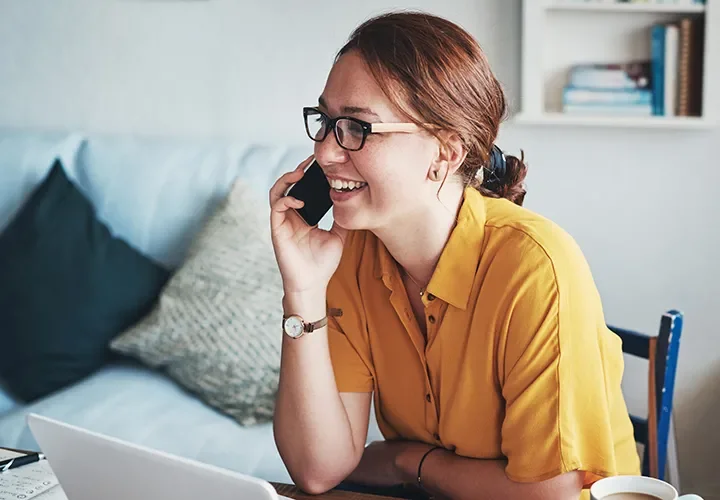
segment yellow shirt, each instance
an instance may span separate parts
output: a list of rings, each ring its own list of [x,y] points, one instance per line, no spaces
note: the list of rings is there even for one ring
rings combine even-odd
[[[632,427],[620,387],[624,367],[620,339],[606,327],[600,298],[584,256],[571,237],[554,223],[506,200],[483,197],[477,190],[468,187],[455,225],[424,295],[427,342],[416,323],[397,265],[381,241],[368,231],[350,231],[341,262],[328,288],[328,305],[343,310],[343,316],[331,319],[329,330],[330,351],[339,392],[373,392],[378,425],[386,439],[402,438],[440,445],[464,457],[507,460],[506,476],[518,482],[538,482],[575,469],[585,471],[585,486],[604,476],[641,473]]]

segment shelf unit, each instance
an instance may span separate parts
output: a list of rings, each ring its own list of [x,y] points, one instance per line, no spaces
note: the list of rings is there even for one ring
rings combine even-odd
[[[615,12],[620,12],[624,13],[631,12],[660,13],[677,13],[681,14],[694,13],[704,13],[706,10],[706,5],[702,4],[687,5],[681,4],[624,3],[586,3],[564,2],[555,2],[546,4],[546,10],[596,11]]]
[[[572,0],[523,0],[521,111],[511,119],[514,124],[531,125],[698,130],[717,127],[720,117],[720,0],[706,0],[706,4],[601,3]],[[650,28],[654,23],[676,20],[688,15],[703,16],[705,24],[703,89],[703,115],[699,117],[654,116],[644,117],[628,116],[563,114],[561,102],[562,89],[567,80],[567,71],[571,65],[579,63],[628,62],[634,60],[650,59]]]
[[[529,125],[554,125],[580,127],[591,127],[595,126],[621,128],[641,128],[670,130],[675,129],[706,129],[713,128],[714,124],[709,119],[692,117],[662,117],[658,116],[648,117],[618,116],[585,116],[574,114],[564,114],[560,112],[547,112],[537,116],[521,113],[514,117],[514,123]]]

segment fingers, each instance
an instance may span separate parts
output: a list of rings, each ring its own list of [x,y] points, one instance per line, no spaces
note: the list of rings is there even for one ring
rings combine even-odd
[[[269,199],[271,207],[275,205],[280,198],[284,197],[287,190],[291,185],[299,181],[303,177],[305,168],[310,165],[313,160],[313,155],[310,155],[307,159],[300,163],[296,169],[281,176],[272,187],[269,193]]]
[[[304,202],[295,198],[289,196],[285,196],[277,200],[271,207],[271,227],[277,227],[283,222],[286,216],[285,212],[291,209],[299,209],[304,206]]]

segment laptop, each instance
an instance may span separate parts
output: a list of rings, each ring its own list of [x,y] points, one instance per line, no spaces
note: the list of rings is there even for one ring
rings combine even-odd
[[[165,499],[182,500],[196,500],[200,498],[210,500],[291,500],[277,494],[269,482],[236,472],[158,451],[80,428],[36,414],[28,414],[28,424],[30,429],[69,500],[161,500]]]

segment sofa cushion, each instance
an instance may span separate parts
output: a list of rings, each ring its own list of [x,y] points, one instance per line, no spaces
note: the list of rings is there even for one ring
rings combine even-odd
[[[0,377],[14,396],[25,401],[34,400],[75,382],[95,371],[108,360],[110,340],[148,312],[168,277],[168,272],[110,233],[107,227],[96,218],[92,205],[67,177],[58,159],[44,180],[34,191],[0,236],[0,317],[4,318],[0,332]]]
[[[85,140],[80,134],[55,132],[32,132],[0,128],[0,233],[6,227],[37,186],[47,175],[55,159],[60,158],[70,179],[75,180],[76,164],[77,156]]]
[[[97,136],[88,137],[77,158],[78,175],[82,186],[86,187],[101,220],[106,221],[116,234],[132,244],[136,248],[165,266],[173,269],[181,265],[193,238],[227,195],[236,179],[241,178],[260,196],[261,202],[254,208],[269,218],[268,191],[277,178],[284,173],[294,169],[310,152],[309,146],[288,148],[272,145],[246,144],[221,140],[123,136]]]
[[[121,353],[135,357],[152,367],[165,370],[173,379],[214,407],[231,416],[245,426],[272,420],[280,366],[282,306],[282,282],[271,244],[268,219],[255,209],[261,200],[244,181],[238,181],[232,191],[197,236],[182,267],[171,278],[154,309],[147,317],[113,340],[111,347]]]
[[[27,425],[26,418],[29,413],[39,414],[122,440],[258,477],[269,481],[292,482],[276,448],[271,423],[247,427],[239,426],[235,420],[218,412],[189,394],[161,373],[132,362],[116,362],[108,365],[83,381],[31,405],[19,408],[0,418],[0,443],[7,447],[38,451],[38,446]],[[383,439],[371,408],[367,443]]]
[[[0,442],[3,446],[29,450],[40,450],[27,425],[26,418],[30,412],[57,419],[89,430],[165,452],[275,481],[289,482],[290,478],[275,447],[271,423],[248,427],[239,426],[232,418],[221,414],[188,393],[160,372],[143,367],[136,363],[123,361],[110,364],[79,383],[30,405],[15,410],[0,418]]]

